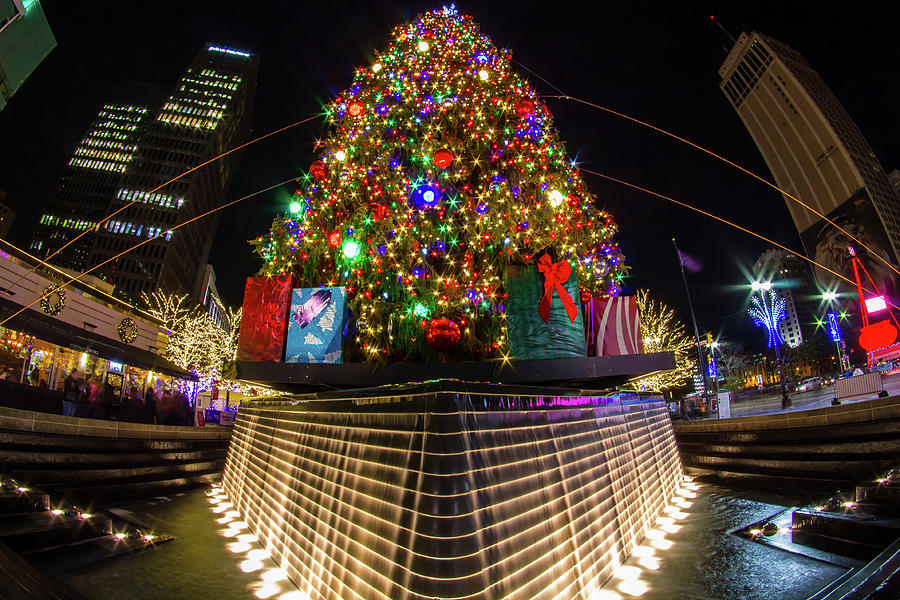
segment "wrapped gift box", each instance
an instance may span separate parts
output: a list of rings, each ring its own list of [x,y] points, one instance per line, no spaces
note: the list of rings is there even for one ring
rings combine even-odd
[[[510,266],[506,280],[507,304],[507,327],[511,356],[516,360],[586,357],[586,350],[582,314],[575,303],[579,298],[579,290],[576,273],[569,268],[568,277],[560,277],[560,284],[550,284],[549,315],[539,307],[547,294],[546,284],[548,275],[533,266]],[[558,292],[560,288],[564,290],[567,298]],[[541,312],[548,316],[546,322]],[[550,264],[549,257],[545,264]]]
[[[583,305],[588,356],[602,356],[636,354],[643,353],[642,341],[637,304],[633,297],[613,297],[605,298],[593,297]]]
[[[294,289],[289,315],[287,342],[285,352],[285,363],[342,363],[343,326],[346,291],[344,287],[325,287],[323,288],[304,288]]]
[[[273,277],[258,277],[248,278],[245,289],[242,318],[239,336],[238,360],[247,361],[263,361],[280,362],[283,356],[285,335],[291,291],[294,286],[292,277],[286,274]]]

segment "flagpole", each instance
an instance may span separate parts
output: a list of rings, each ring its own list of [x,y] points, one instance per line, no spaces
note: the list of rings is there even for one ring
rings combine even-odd
[[[673,245],[676,251],[676,256],[681,273],[684,285],[696,339],[698,354],[698,365],[703,383],[703,396],[708,399],[708,391],[706,378],[706,374],[703,369],[703,357],[698,328],[688,284],[685,273],[685,269],[679,248],[674,237],[672,239]]]

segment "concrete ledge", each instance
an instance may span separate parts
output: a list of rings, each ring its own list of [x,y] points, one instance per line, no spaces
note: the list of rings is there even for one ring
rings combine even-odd
[[[678,421],[673,423],[675,433],[706,433],[811,427],[839,424],[864,423],[900,417],[900,395],[855,403],[810,410],[784,412],[775,414],[702,421]]]
[[[69,417],[4,407],[0,407],[0,429],[51,434],[125,439],[170,440],[228,440],[232,432],[232,428],[213,425],[202,427],[192,427],[170,426],[111,421],[76,417]]]

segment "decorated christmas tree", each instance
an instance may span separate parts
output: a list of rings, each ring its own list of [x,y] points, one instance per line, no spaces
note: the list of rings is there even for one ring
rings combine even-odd
[[[394,30],[386,48],[355,73],[353,84],[326,107],[329,131],[317,144],[317,154],[285,213],[275,219],[270,232],[252,242],[264,262],[259,275],[291,274],[306,288],[345,286],[347,311],[343,348],[346,361],[436,360],[443,352],[458,360],[508,356],[506,276],[513,265],[568,264],[580,287],[574,298],[615,293],[625,265],[613,238],[617,228],[610,215],[600,209],[552,126],[551,115],[527,81],[512,69],[510,52],[496,48],[471,19],[451,7],[429,12]]]

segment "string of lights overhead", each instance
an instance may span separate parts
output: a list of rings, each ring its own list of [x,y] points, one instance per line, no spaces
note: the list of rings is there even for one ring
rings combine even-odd
[[[83,230],[48,256],[38,262],[26,273],[21,276],[13,285],[17,285],[27,274],[45,265],[66,248],[91,231],[99,229],[101,225],[133,205],[137,203],[150,203],[150,199],[156,199],[159,195],[167,199],[167,205],[171,207],[171,196],[156,193],[185,176],[234,152],[285,131],[318,118],[323,115],[315,115],[295,122],[255,138],[215,156],[204,162],[180,174],[152,189],[147,191],[131,191],[126,195],[122,195],[129,190],[120,190],[117,196],[120,200],[127,201],[120,208],[94,223],[79,223],[77,228]],[[176,203],[179,208],[184,202],[184,198],[177,198]],[[144,241],[150,241],[161,236],[155,235]],[[50,219],[47,214],[41,219]],[[2,326],[10,317],[0,323]]]
[[[168,231],[158,231],[153,237],[149,237],[111,257],[103,262],[96,265],[75,276],[71,276],[59,286],[52,286],[51,290],[45,292],[34,301],[13,313],[0,322],[0,327],[18,315],[40,302],[44,302],[51,296],[76,281],[80,281],[82,277],[89,274],[103,266],[133,251],[138,248],[159,238],[164,238],[168,232],[173,232],[180,228],[200,219],[204,218],[218,211],[229,207],[245,200],[294,181],[293,177],[259,190],[226,203],[174,226]],[[45,262],[31,268],[33,270]]]

